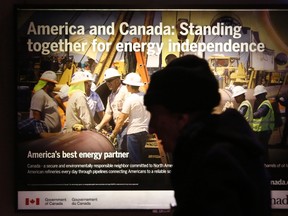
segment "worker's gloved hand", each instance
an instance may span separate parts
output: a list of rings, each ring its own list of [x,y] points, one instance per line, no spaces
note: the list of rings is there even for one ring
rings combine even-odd
[[[234,105],[232,101],[230,102],[231,101],[227,101],[224,106],[222,110],[222,111],[226,111],[225,110],[230,108],[234,108]]]
[[[111,133],[108,138],[109,138],[109,140],[113,143],[114,143],[116,136],[114,133]]]
[[[73,128],[74,131],[80,131],[84,130],[84,126],[81,124],[74,124],[72,128]]]
[[[101,128],[99,124],[95,127],[95,130],[98,132],[100,132]]]

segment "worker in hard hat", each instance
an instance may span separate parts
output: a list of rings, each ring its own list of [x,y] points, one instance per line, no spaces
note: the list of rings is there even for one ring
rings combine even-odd
[[[232,96],[235,100],[238,105],[239,103],[238,109],[237,109],[244,117],[247,121],[252,128],[253,119],[253,109],[251,104],[249,100],[246,99],[246,92],[248,91],[241,86],[236,86],[232,88]]]
[[[95,128],[95,124],[94,120],[93,115],[88,105],[86,96],[87,96],[85,89],[90,88],[92,80],[89,76],[81,71],[76,71],[72,76],[69,88],[68,94],[69,98],[67,103],[66,112],[66,122],[64,130],[66,132],[70,132],[74,130],[78,131],[85,130],[90,130]]]
[[[104,73],[104,79],[106,83],[107,86],[111,92],[109,96],[108,96],[106,108],[104,116],[100,123],[96,126],[96,130],[99,131],[105,126],[113,119],[114,123],[116,124],[118,118],[121,113],[124,101],[130,93],[128,91],[126,87],[122,84],[120,72],[114,68],[108,68]],[[128,122],[128,118],[127,120],[123,125],[120,132],[117,135],[117,147],[119,151],[125,151],[127,150],[126,139],[127,128]]]
[[[132,72],[125,76],[125,78],[123,82],[126,86],[128,91],[131,93],[124,102],[122,110],[117,120],[115,127],[109,138],[113,140],[120,131],[126,120],[129,119],[129,122],[127,128],[127,149],[129,153],[129,162],[134,164],[139,163],[143,163],[145,159],[145,147],[148,136],[148,126],[150,118],[150,113],[146,109],[143,102],[144,92],[140,92],[140,87],[144,85],[139,74]]]
[[[256,134],[259,140],[263,145],[265,149],[266,153],[266,160],[268,160],[268,144],[271,136],[274,129],[275,122],[274,115],[274,111],[271,102],[266,98],[267,92],[266,88],[262,85],[257,85],[254,90],[254,94],[253,94],[256,98],[255,102],[254,103],[253,124],[253,130]]]
[[[96,86],[94,82],[94,79],[91,72],[84,70],[83,73],[88,77],[91,82],[87,82],[87,85],[85,85],[85,91],[88,104],[93,116],[95,121],[97,120],[98,121],[102,119],[104,115],[105,108],[103,103],[102,100],[99,95],[96,91]],[[55,95],[55,98],[59,105],[62,110],[66,113],[66,108],[67,102],[69,97],[68,96],[69,86],[66,84],[62,86],[57,95]]]
[[[38,82],[35,86],[33,90],[34,90],[34,95],[32,96],[30,108],[30,118],[33,118],[37,120],[44,121],[48,129],[49,130],[45,132],[50,132],[52,133],[61,131],[61,124],[60,117],[58,111],[58,104],[55,102],[54,97],[53,91],[55,86],[58,82],[57,81],[57,76],[55,72],[51,71],[45,71],[41,76]]]
[[[88,77],[91,82],[87,82],[88,85],[85,85],[86,98],[87,98],[88,105],[91,111],[94,118],[94,120],[99,119],[101,121],[104,115],[104,112],[105,108],[103,103],[98,93],[94,92],[96,91],[96,86],[94,82],[95,81],[91,72],[87,70],[84,70],[83,73]]]
[[[41,76],[39,80],[35,86],[33,90],[33,95],[31,99],[29,119],[23,121],[18,124],[19,133],[27,138],[34,137],[44,136],[48,133],[57,133],[62,130],[60,116],[58,112],[58,103],[54,100],[54,96],[53,92],[54,88],[57,83],[57,76],[55,72],[51,71],[45,71]]]
[[[68,100],[68,96],[69,86],[70,85],[66,84],[62,86],[61,87],[57,93],[55,94],[54,98],[56,101],[59,107],[58,106],[58,111],[60,115],[61,119],[61,124],[63,129],[64,126],[66,121],[66,105]]]

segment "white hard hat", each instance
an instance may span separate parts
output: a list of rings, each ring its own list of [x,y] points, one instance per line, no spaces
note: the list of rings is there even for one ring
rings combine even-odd
[[[87,70],[84,70],[83,73],[88,77],[90,81],[94,81],[94,80],[93,76],[91,72]]]
[[[248,91],[245,89],[241,86],[235,86],[232,90],[232,97],[236,97],[240,95],[244,94]]]
[[[118,72],[119,71],[113,68],[109,68],[105,71],[104,76],[104,80],[105,80],[116,77],[120,77],[122,75]]]
[[[132,72],[127,75],[126,76],[123,82],[125,84],[133,86],[143,86],[144,84],[145,83],[141,82],[141,77],[139,76],[140,75],[134,72]]]
[[[55,72],[51,71],[46,71],[41,75],[40,80],[42,80],[54,83],[58,83],[57,78],[57,76]]]
[[[262,85],[257,85],[254,90],[254,94],[252,95],[256,96],[263,93],[267,93],[267,92],[266,88]]]
[[[72,76],[70,85],[76,84],[76,83],[88,81],[92,81],[90,76],[86,73],[81,71],[76,71]]]

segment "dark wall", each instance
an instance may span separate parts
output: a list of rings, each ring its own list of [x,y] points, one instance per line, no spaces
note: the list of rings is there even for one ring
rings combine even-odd
[[[20,212],[16,211],[16,192],[14,187],[15,177],[15,171],[14,167],[16,158],[14,156],[15,137],[14,133],[15,117],[15,102],[16,78],[14,72],[14,65],[15,61],[14,52],[15,49],[13,41],[14,37],[14,25],[13,8],[15,4],[24,4],[41,5],[49,4],[68,5],[75,4],[81,6],[93,5],[100,4],[106,4],[108,9],[113,5],[121,3],[121,8],[130,7],[135,8],[139,7],[160,8],[170,7],[173,8],[193,8],[196,4],[202,8],[210,4],[226,7],[236,7],[239,3],[229,0],[224,0],[216,2],[213,0],[173,0],[144,0],[140,1],[134,0],[105,0],[107,1],[87,0],[76,1],[72,0],[58,0],[54,2],[50,0],[5,0],[1,1],[0,12],[0,36],[1,40],[0,51],[1,55],[0,64],[0,71],[1,75],[0,80],[1,98],[0,107],[1,105],[0,124],[0,150],[1,154],[0,173],[1,178],[0,193],[0,213],[2,216],[27,215],[51,215],[55,216],[60,215],[74,216],[79,215],[105,215],[110,216],[131,215],[156,215],[150,211],[99,211],[50,211],[30,211]],[[256,7],[270,2],[273,5],[282,3],[288,5],[288,0],[241,0],[241,5],[245,4],[254,5],[250,7]],[[273,216],[283,216],[288,214],[288,211],[275,210]],[[160,213],[157,215],[171,215],[171,213]],[[146,1],[150,1],[148,5]]]

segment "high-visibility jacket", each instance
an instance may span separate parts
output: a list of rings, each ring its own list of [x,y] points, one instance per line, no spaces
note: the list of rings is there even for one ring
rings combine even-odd
[[[245,114],[244,113],[244,117],[247,121],[251,127],[252,129],[253,125],[253,111],[251,103],[247,100],[245,100],[239,105],[238,110],[239,111],[243,106],[247,106],[247,110]]]
[[[261,103],[257,109],[259,109],[261,106],[266,105],[269,107],[269,111],[266,116],[265,116],[258,118],[254,118],[253,121],[253,131],[258,132],[272,130],[274,130],[275,122],[274,111],[272,106],[269,100],[266,99]]]

